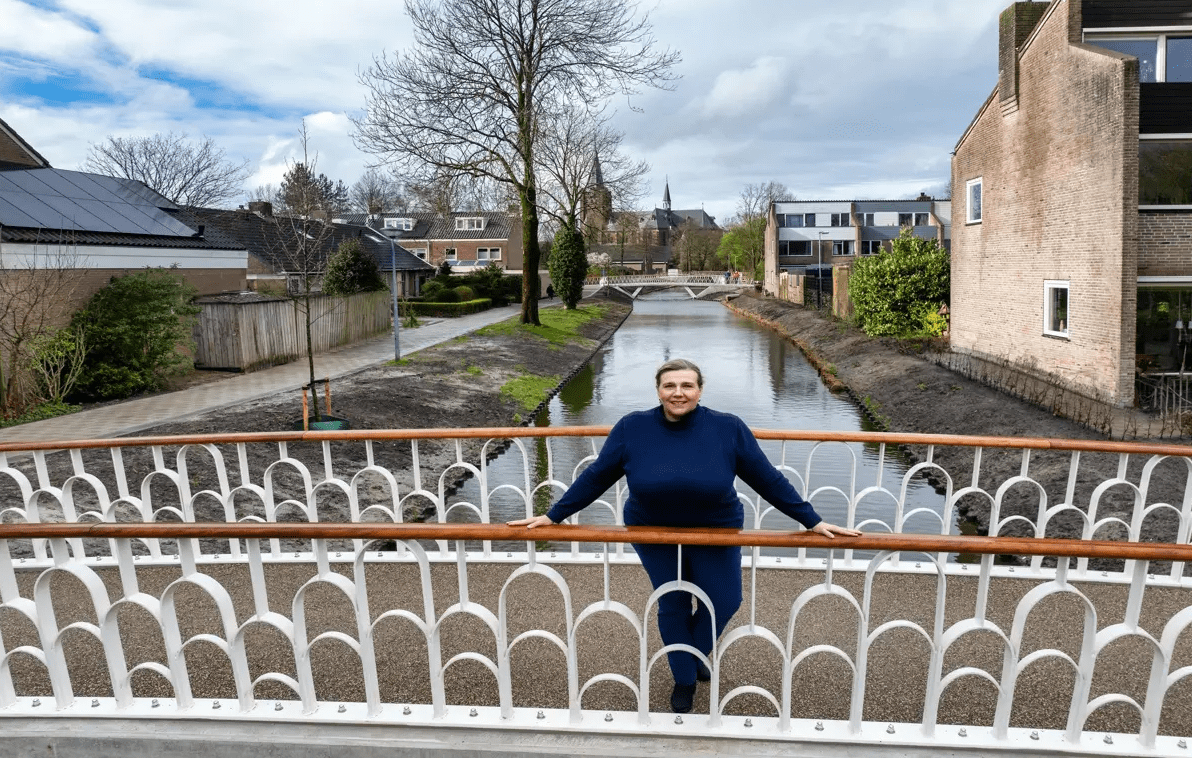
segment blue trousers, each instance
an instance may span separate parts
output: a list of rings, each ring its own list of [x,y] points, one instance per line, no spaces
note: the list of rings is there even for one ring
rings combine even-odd
[[[712,622],[712,613],[699,601],[689,593],[672,591],[665,594],[658,600],[658,624],[663,644],[687,644],[707,655],[742,602],[741,548],[734,546],[686,546],[682,547],[682,578],[703,590],[711,600],[715,617],[715,629]],[[633,544],[635,549],[655,589],[667,582],[676,580],[679,567],[678,548],[674,545]],[[685,651],[668,652],[668,659],[676,685],[690,685],[696,683],[696,657]]]

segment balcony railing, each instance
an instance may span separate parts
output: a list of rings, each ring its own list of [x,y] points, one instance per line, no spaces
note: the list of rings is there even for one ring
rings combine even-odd
[[[1187,448],[1084,441],[851,433],[755,432],[776,444],[775,460],[817,504],[831,497],[847,503],[843,521],[877,533],[833,541],[797,531],[665,530],[619,526],[623,485],[598,505],[618,523],[561,525],[532,532],[489,523],[503,493],[531,513],[541,494],[565,489],[608,428],[517,429],[296,433],[117,440],[0,447],[0,493],[0,717],[10,725],[45,719],[162,719],[219,723],[379,724],[484,730],[868,745],[874,750],[1033,750],[1089,754],[1184,755],[1192,718],[1186,681],[1192,670],[1188,527],[1192,505]],[[627,544],[638,542],[745,546],[745,604],[707,661],[714,675],[693,715],[665,713],[670,683],[653,609],[662,592],[695,589],[678,583],[652,592]],[[856,481],[820,486],[824,458],[876,457],[880,468],[895,467],[894,445],[910,446],[922,462],[905,467],[900,487]],[[930,471],[943,491],[936,534],[909,534],[908,485]],[[973,496],[989,501],[991,534],[1018,527],[1023,538],[951,535],[956,504]],[[1082,521],[1086,539],[1048,539],[1049,525],[1066,515]],[[509,444],[517,480],[495,481],[492,453]],[[990,481],[992,459],[1010,454],[1022,461],[1013,476]],[[587,451],[561,478],[554,470],[569,440]],[[1032,492],[1036,508],[1001,512],[1019,488]],[[760,525],[767,509],[743,491],[749,526]],[[463,470],[473,477],[474,502],[452,489]],[[967,461],[960,488],[939,461]],[[435,523],[402,523],[416,501]],[[1170,542],[1139,542],[1160,527],[1172,530]],[[1182,481],[1178,498],[1155,499],[1173,479]]]

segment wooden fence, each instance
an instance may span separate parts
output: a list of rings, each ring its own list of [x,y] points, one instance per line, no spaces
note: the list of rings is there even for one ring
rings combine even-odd
[[[195,367],[250,371],[299,359],[306,354],[304,306],[300,300],[279,299],[253,302],[204,302],[195,331]],[[317,296],[310,299],[313,349],[316,353],[371,337],[391,329],[391,300],[388,290],[342,297]]]

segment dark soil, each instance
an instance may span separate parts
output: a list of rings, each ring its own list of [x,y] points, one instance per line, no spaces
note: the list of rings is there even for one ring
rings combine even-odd
[[[179,472],[149,478],[146,491],[135,489],[156,466],[153,448],[129,447],[121,451],[122,467],[141,504],[139,512],[133,502],[114,503],[119,521],[230,521],[252,516],[286,521],[408,520],[424,518],[433,512],[433,501],[416,493],[449,494],[469,473],[455,462],[479,462],[483,440],[462,443],[422,441],[415,447],[409,441],[256,443],[160,448],[166,468]],[[581,308],[598,308],[598,316],[579,327],[579,336],[553,342],[523,330],[488,328],[418,352],[397,364],[380,365],[331,381],[332,414],[348,419],[352,429],[403,429],[516,426],[533,420],[536,410],[500,391],[508,380],[527,375],[552,378],[543,385],[553,387],[530,402],[546,402],[607,340],[632,310],[629,305],[615,301],[581,302]],[[301,395],[295,391],[143,430],[132,436],[184,435],[290,431],[302,415]],[[120,497],[111,452],[98,449],[81,451],[87,472],[99,478],[102,489],[81,481],[75,485],[73,501],[78,509],[98,509]],[[46,456],[51,481],[59,487],[73,472],[71,460],[64,452]],[[332,474],[349,483],[350,491],[326,485],[307,497],[309,487]],[[224,490],[223,480],[236,489],[231,502],[224,503],[216,493]],[[57,520],[56,505],[45,504],[41,520]],[[32,459],[16,463],[36,482]],[[397,493],[381,471],[368,468],[373,464],[394,474]],[[227,543],[204,545],[204,551],[226,551]],[[273,489],[274,514],[270,512],[264,487]],[[98,541],[87,550],[106,553],[106,541]],[[24,557],[30,545],[17,545],[16,554]],[[0,482],[1,498],[13,485]],[[493,457],[499,450],[491,444],[485,453]],[[318,386],[320,406],[324,403],[322,384]]]
[[[1107,437],[1083,425],[959,375],[923,358],[920,352],[933,346],[869,336],[828,315],[772,298],[746,293],[729,304],[737,312],[771,326],[797,343],[827,378],[837,380],[840,390],[850,393],[878,426],[892,432],[1099,440]],[[1081,538],[1097,484],[1116,478],[1122,455],[1105,453],[1085,453],[1075,460],[1070,452],[1036,450],[1025,461],[1022,449],[983,449],[976,485],[985,491],[960,496],[956,504],[962,518],[987,535],[999,487],[1007,487],[1000,497],[1000,535],[1034,536],[1041,512],[1067,502],[1070,468],[1078,467],[1070,502],[1079,510],[1056,514],[1042,529],[1047,537]],[[1165,502],[1181,508],[1190,471],[1184,460],[1170,458],[1159,464],[1147,479],[1142,477],[1149,455],[1129,458],[1125,479],[1097,497],[1094,523],[1113,517],[1130,525],[1136,494],[1149,505]],[[930,453],[932,461],[942,467],[929,477],[937,489],[950,495],[973,485],[974,448],[936,446]],[[1141,522],[1139,535],[1143,541],[1176,541],[1179,518],[1174,509],[1159,508]],[[1113,519],[1094,529],[1096,539],[1126,539],[1127,527]],[[926,462],[929,451],[923,446],[905,450],[912,459]],[[1015,480],[1024,470],[1031,481]]]

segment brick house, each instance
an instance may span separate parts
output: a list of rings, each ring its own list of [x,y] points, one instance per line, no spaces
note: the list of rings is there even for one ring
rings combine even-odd
[[[300,264],[290,252],[294,250],[293,240],[295,233],[301,229],[301,221],[280,214],[275,217],[271,202],[250,202],[248,206],[233,210],[202,208],[189,208],[194,217],[241,244],[247,251],[247,284],[250,289],[261,292],[280,291],[294,293],[303,290],[303,273]],[[307,236],[318,243],[305,267],[313,271],[323,271],[328,257],[347,239],[356,239],[364,252],[376,261],[386,282],[390,281],[396,263],[398,295],[404,298],[420,294],[422,282],[434,275],[434,267],[372,228],[362,225],[314,219],[306,222],[318,228]],[[312,283],[312,292],[321,291],[321,280]]]
[[[348,214],[335,218],[339,222],[368,226],[393,239],[417,257],[436,267],[446,262],[461,273],[494,263],[510,273],[521,273],[523,264],[522,228],[520,215],[493,211],[466,211],[443,215],[431,212],[414,212],[369,214]]]
[[[1015,2],[1001,14],[998,84],[957,143],[952,163],[953,213],[951,343],[953,356],[967,360],[974,371],[998,365],[1099,403],[1120,406],[1152,404],[1172,375],[1179,381],[1192,364],[1187,353],[1192,312],[1192,21],[1187,2],[1132,2],[1128,0],[1056,0],[1050,3]]]

